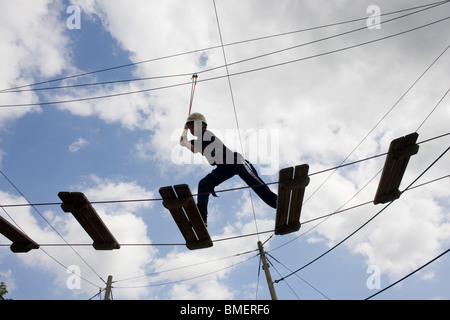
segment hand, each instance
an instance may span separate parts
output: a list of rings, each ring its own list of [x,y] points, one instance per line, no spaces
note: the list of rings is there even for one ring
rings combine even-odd
[[[186,146],[187,139],[187,135],[188,131],[189,130],[187,125],[185,125],[184,128],[182,135],[180,138],[180,145],[185,146]]]

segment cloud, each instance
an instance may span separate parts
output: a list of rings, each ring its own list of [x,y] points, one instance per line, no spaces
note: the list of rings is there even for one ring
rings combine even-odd
[[[130,60],[137,62],[153,56],[158,57],[174,50],[183,51],[198,44],[192,43],[192,38],[186,38],[183,33],[179,33],[177,38],[173,37],[173,30],[167,23],[167,13],[170,12],[179,23],[193,29],[198,25],[203,26],[203,21],[189,18],[186,11],[182,10],[172,3],[163,3],[135,1],[124,2],[81,1],[79,4],[85,14],[99,17],[105,28],[118,42],[123,49],[131,53]],[[181,92],[175,88],[180,94],[161,94],[157,92],[147,92],[108,99],[95,100],[59,105],[60,110],[67,110],[78,116],[96,116],[108,123],[119,123],[125,128],[132,130],[152,130],[161,128],[172,121],[165,116],[169,113],[173,115],[177,113],[180,102]],[[55,100],[63,100],[81,97],[98,96],[150,89],[172,84],[174,82],[163,79],[150,81],[111,85],[94,89],[72,90],[65,94],[58,94],[51,97]],[[145,77],[194,71],[197,67],[198,61],[190,56],[169,61],[161,60],[157,63],[140,64],[135,66],[134,75],[138,77]],[[194,5],[190,10],[190,15],[199,14],[203,6]],[[200,26],[195,33],[195,39],[203,39],[202,35],[205,29]],[[145,34],[136,30],[151,30],[151,37]],[[167,129],[172,130],[179,126],[172,122]],[[202,41],[198,45],[205,46],[208,41]],[[168,42],[164,40],[168,37],[172,39]],[[181,99],[182,103],[186,98]]]
[[[27,266],[51,272],[55,278],[53,291],[76,296],[83,294],[93,295],[103,285],[100,276],[104,281],[109,274],[113,274],[117,279],[124,278],[132,274],[143,274],[158,251],[151,247],[123,247],[119,250],[107,251],[97,251],[90,247],[45,247],[40,247],[51,256],[53,260],[39,250],[33,250],[25,255],[18,256]],[[21,208],[9,209],[8,212],[14,217],[17,224],[35,241],[40,244],[51,243],[93,243],[90,238],[70,213],[65,213],[58,209],[43,211],[42,214],[50,224],[44,223],[42,219],[33,215],[30,208]],[[146,224],[137,214],[140,209],[152,207],[147,203],[131,203],[133,204],[109,205],[95,205],[96,210],[102,219],[116,238],[119,243],[151,243]],[[148,191],[132,182],[114,182],[93,176],[85,182],[91,186],[84,191],[89,200],[127,199],[142,198],[153,198],[153,193]],[[91,282],[81,281],[81,289],[68,291],[66,284],[69,275],[61,265],[68,267],[74,265],[79,267],[81,271],[81,277]],[[116,298],[133,299],[146,295],[147,289],[122,290],[116,294]],[[13,204],[26,202],[20,197],[16,197],[4,192],[0,192],[1,203]],[[64,240],[52,229],[57,230]],[[139,283],[146,283],[145,279]]]
[[[193,287],[189,285],[185,284],[178,284],[173,286],[170,291],[170,299],[177,300],[182,300],[188,298],[194,300],[205,300],[209,299],[216,300],[231,300],[234,296],[230,292],[228,287],[222,283],[216,280],[204,280],[200,285]]]
[[[85,147],[89,144],[89,142],[82,138],[78,138],[77,140],[70,145],[69,146],[69,151],[72,153],[76,152]]]
[[[391,112],[387,113],[418,77],[445,48],[448,22],[403,36],[343,52],[231,77],[234,107],[232,103],[228,79],[204,80],[226,75],[224,68],[199,74],[193,110],[204,113],[213,132],[223,133],[237,129],[236,117],[242,131],[264,129],[279,132],[279,168],[308,162],[311,173],[334,166],[353,152],[347,161],[359,159],[386,151],[392,139],[415,131],[445,91],[450,68],[445,55],[399,103]],[[75,248],[104,279],[111,273],[118,280],[134,275],[155,274],[122,283],[140,288],[117,290],[118,297],[130,298],[162,296],[167,299],[188,296],[226,299],[240,296],[229,282],[235,268],[225,269],[209,276],[177,283],[182,280],[225,268],[232,262],[244,261],[244,257],[228,260],[219,258],[255,248],[255,241],[236,240],[226,243],[217,243],[209,250],[190,252],[179,248],[163,250],[127,247],[108,253],[94,252],[92,248]],[[132,63],[218,45],[220,41],[212,2],[176,1],[107,1],[79,0],[83,16],[99,17],[105,29],[130,56]],[[351,254],[363,257],[368,265],[375,264],[393,279],[416,267],[440,251],[449,240],[448,219],[445,215],[449,195],[445,187],[431,185],[402,196],[395,204],[344,245]],[[141,161],[157,162],[171,180],[176,176],[188,177],[192,183],[212,168],[208,166],[175,165],[170,158],[187,115],[190,87],[186,85],[172,88],[110,98],[59,104],[58,108],[79,117],[95,117],[108,124],[143,133],[130,147]],[[54,1],[16,2],[6,5],[0,14],[1,39],[5,46],[0,83],[2,88],[17,86],[54,76],[70,68],[70,46],[64,33],[65,21],[52,16]],[[325,12],[318,1],[258,2],[257,10],[254,2],[217,2],[223,40],[227,43],[366,16],[370,1],[333,3]],[[327,52],[391,34],[437,19],[442,13],[438,9],[392,23],[384,23],[380,30],[366,30],[237,64],[233,62],[309,42],[365,25],[365,21],[225,47],[230,73],[241,72]],[[380,158],[328,174],[314,175],[306,191],[307,202],[302,212],[302,219],[310,219],[337,209],[351,199],[347,206],[373,199],[378,180],[374,179],[365,189],[352,198],[382,168],[384,159]],[[190,74],[225,64],[222,51],[216,49],[135,65],[132,72],[135,77],[183,74],[187,76],[48,93],[44,97],[50,101],[82,98],[144,90],[190,81]],[[151,242],[159,236],[155,227],[142,212],[152,209],[156,215],[168,212],[150,202],[95,205],[97,209],[120,242]],[[254,232],[252,205],[246,192],[240,195],[224,196],[211,202],[211,228],[215,238]],[[91,175],[72,188],[84,191],[90,200],[106,200],[152,198],[156,194],[134,181],[101,178],[97,175]],[[309,246],[318,243],[332,246],[358,227],[380,209],[377,205],[331,217],[307,235]],[[404,178],[404,184],[414,180],[448,145],[449,138],[421,145],[419,154],[413,157]],[[69,241],[90,242],[84,232],[72,217],[52,208],[44,213]],[[445,100],[420,130],[420,141],[446,132],[450,116]],[[22,208],[20,224],[40,241],[55,242],[62,241],[26,208]],[[58,286],[64,288],[67,273],[41,254],[32,253],[23,258],[29,265],[50,270],[57,280]],[[49,252],[64,263],[80,265],[85,276],[97,284],[99,279],[75,254],[64,248],[48,248]],[[38,107],[0,109],[0,127],[31,112],[43,111]],[[272,229],[274,214],[256,199],[254,203],[259,230]],[[39,97],[33,92],[0,95],[1,104],[38,102]],[[387,2],[378,4],[383,13],[422,3],[418,1]],[[439,162],[423,179],[448,175],[446,166]],[[198,268],[159,272],[214,259],[221,260]],[[74,153],[87,145],[86,139],[78,138],[68,149]],[[175,282],[169,291],[163,293],[149,284]],[[6,203],[23,201],[5,193]],[[177,236],[181,237],[170,218],[165,217]],[[220,187],[234,186],[240,183],[233,179]],[[83,284],[83,292],[92,293],[93,286]],[[224,134],[221,138],[229,145],[235,141]],[[22,24],[15,23],[17,16],[23,17]],[[71,79],[65,84],[77,84],[78,80]],[[58,5],[57,12],[66,12]]]
[[[416,201],[410,204],[415,194],[405,194],[403,201],[395,205],[395,209],[383,216],[379,217],[379,223],[366,229],[358,238],[349,245],[354,250],[366,256],[368,265],[380,265],[383,271],[391,280],[395,280],[419,267],[441,253],[442,249],[449,240],[450,223],[445,215],[445,209],[439,206],[437,202],[430,197]]]
[[[54,12],[64,12],[61,2],[49,0],[36,2],[21,0],[19,1],[2,3],[2,9],[0,13],[0,29],[4,31],[0,35],[0,40],[3,46],[0,64],[1,73],[0,78],[0,89],[5,89],[33,83],[38,78],[44,79],[57,75],[70,66],[68,40],[64,33],[66,25],[58,19],[59,15]],[[35,107],[0,108],[0,129],[12,121],[32,112],[37,112],[41,108]],[[0,104],[22,104],[39,102],[36,93],[30,91],[17,93],[0,93]]]
[[[3,282],[6,286],[6,288],[8,292],[8,294],[11,294],[12,293],[17,289],[16,280],[12,275],[12,270],[8,269],[7,271],[1,271],[0,269],[0,282]],[[6,296],[4,296],[5,299],[9,298]]]
[[[2,161],[4,157],[6,154],[3,150],[0,149],[0,170],[2,167]]]
[[[387,151],[390,140],[414,131],[426,115],[423,106],[431,106],[428,95],[441,93],[445,87],[440,84],[444,74],[437,69],[432,69],[424,80],[375,128],[370,136],[364,138],[443,48],[435,41],[423,51],[415,36],[404,36],[375,45],[356,48],[351,51],[330,55],[256,73],[245,74],[231,78],[237,116],[241,129],[273,128],[280,132],[280,167],[307,162],[314,171],[338,164],[359,146],[349,159],[357,159]],[[147,8],[142,3],[130,2],[124,7],[119,3],[89,1],[86,5],[87,10],[102,17],[105,27],[124,49],[132,52],[131,59],[137,61],[218,44],[218,31],[211,4],[198,4],[194,15],[188,4],[178,8],[172,3],[163,3]],[[279,4],[267,3],[256,13],[251,2],[228,5],[220,2],[218,8],[223,38],[226,43],[280,32],[280,21],[284,21],[283,30],[336,22],[336,15],[342,20],[364,16],[370,3],[362,3],[357,6],[338,4],[324,12],[316,1],[288,4],[280,10]],[[147,142],[139,142],[134,146],[141,158],[156,157],[166,160],[177,143],[171,136],[184,122],[188,100],[188,87],[133,96],[130,103],[117,99],[117,106],[127,106],[127,115],[133,115],[127,123],[119,112],[120,107],[109,107],[110,113],[106,113],[106,102],[97,101],[85,106],[87,115],[96,114],[106,121],[116,121],[129,128],[152,129],[151,139]],[[433,215],[423,216],[422,226],[426,226],[422,244],[415,250],[412,246],[416,221],[408,214],[415,205],[399,207],[397,216],[390,215],[389,226],[377,224],[362,235],[362,243],[348,242],[350,250],[366,256],[369,264],[378,263],[392,276],[398,275],[424,259],[420,252],[435,252],[448,239],[443,231],[446,227],[436,222]],[[374,161],[334,175],[308,204],[312,212],[325,212],[334,210],[342,205],[373,177],[382,168],[382,161]],[[384,23],[380,30],[363,30],[348,37],[342,37],[255,60],[244,64],[230,65],[230,73],[237,72],[325,52],[394,33],[405,29],[402,23]],[[198,84],[193,109],[206,114],[212,131],[224,132],[228,129],[237,129],[227,81],[223,79]],[[228,63],[314,40],[358,27],[358,25],[341,26],[233,47],[226,47]],[[135,75],[143,76],[188,72],[224,64],[222,52],[218,50],[197,55],[189,55],[136,66]],[[320,226],[312,236],[316,240],[321,237],[331,244],[341,239],[362,222],[362,218],[341,215]],[[429,163],[419,155],[418,162],[412,161],[406,180],[420,173],[419,164]],[[352,203],[372,197],[376,187],[376,179]],[[431,191],[427,196],[427,203],[435,208],[433,213],[438,214],[443,209]],[[405,19],[409,26],[420,25],[421,14]],[[314,177],[307,191],[311,192],[321,185],[321,177]],[[379,4],[382,12],[395,11],[390,4]],[[180,285],[173,292],[174,297],[186,290],[186,285]],[[434,132],[430,127],[420,133],[431,137]],[[422,29],[418,34],[421,39],[430,31]],[[252,23],[250,27],[246,18],[252,12]],[[199,296],[200,289],[192,287],[194,295]],[[177,24],[168,24],[169,19],[175,19]],[[206,78],[210,74],[201,74],[199,80]],[[388,248],[397,241],[401,246]],[[210,75],[224,74],[224,69]],[[400,255],[408,249],[411,255]],[[419,50],[421,55],[408,54]],[[439,118],[440,130],[445,127]],[[316,12],[323,13],[318,21]],[[135,30],[149,30],[147,34]],[[155,82],[155,87],[166,82]],[[305,209],[305,218],[310,216]],[[147,127],[143,123],[153,123]]]
[[[151,292],[149,297],[157,297],[161,299],[235,299],[242,296],[231,283],[235,273],[249,265],[253,266],[257,258],[255,250],[256,237],[237,239],[229,241],[221,241],[215,242],[213,247],[207,249],[191,251],[176,247],[163,254],[158,255],[152,262],[147,272],[148,276],[135,279],[147,279]],[[209,233],[216,239],[229,238],[256,231],[249,196],[240,197],[239,202],[243,202],[243,212],[235,216],[229,217],[229,220],[222,216],[216,206],[210,213]],[[271,219],[266,221],[262,219],[257,222],[260,228],[266,230],[273,226],[275,220]],[[126,281],[120,281],[117,285],[118,289],[131,285]],[[179,238],[182,238],[178,229],[174,229]],[[136,283],[138,288],[146,285]],[[258,202],[256,210],[261,208]]]
[[[121,181],[117,181],[109,179],[103,179],[95,175],[90,175],[83,183],[73,187],[82,189],[90,201],[106,201],[110,200],[113,201],[119,199],[124,200],[147,199],[151,199],[155,198],[155,192],[147,190],[133,181],[129,182]],[[116,204],[112,212],[125,212],[129,211],[134,212],[141,209],[150,209],[154,206],[154,202],[125,202]],[[98,207],[106,210],[106,206],[110,211],[111,207],[106,205],[98,205]]]

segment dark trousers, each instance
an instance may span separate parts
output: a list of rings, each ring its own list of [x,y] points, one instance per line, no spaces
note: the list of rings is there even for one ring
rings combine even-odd
[[[197,205],[204,221],[206,222],[208,213],[207,208],[210,194],[214,194],[214,188],[225,181],[237,174],[246,182],[265,203],[273,208],[276,208],[277,202],[277,195],[271,191],[258,175],[252,164],[241,157],[242,161],[236,161],[239,163],[231,164],[225,164],[217,165],[217,168],[215,169],[205,177],[199,181],[198,192]]]

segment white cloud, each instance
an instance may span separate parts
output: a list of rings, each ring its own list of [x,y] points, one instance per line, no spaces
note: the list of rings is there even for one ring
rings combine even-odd
[[[86,140],[82,138],[78,138],[77,140],[70,145],[69,146],[69,151],[72,153],[76,152],[85,147],[90,143]]]
[[[344,52],[231,78],[237,115],[241,129],[274,129],[280,132],[280,167],[307,162],[313,172],[339,164],[357,145],[444,48],[446,24],[412,34]],[[105,28],[135,62],[220,44],[212,1],[105,1],[79,0],[83,15],[99,15]],[[398,202],[345,244],[350,252],[362,255],[368,264],[378,265],[393,279],[416,267],[440,251],[449,240],[449,222],[445,215],[449,195],[446,188],[431,186],[403,195]],[[170,155],[177,141],[172,135],[183,127],[189,100],[189,85],[175,88],[118,97],[58,105],[59,110],[68,110],[75,116],[96,117],[109,124],[116,124],[129,130],[143,130],[148,137],[129,144],[142,161],[159,161],[169,175],[184,169],[170,162]],[[0,83],[3,88],[31,82],[37,77],[51,77],[69,67],[67,41],[56,18],[51,17],[48,5],[57,2],[9,3],[0,14],[0,27],[5,30],[0,37],[5,46]],[[226,1],[217,3],[223,38],[226,43],[365,16],[369,1],[336,3],[324,10],[318,1],[281,2]],[[445,91],[450,70],[444,56],[359,147],[349,159],[353,160],[387,151],[390,140],[414,131]],[[94,254],[91,248],[79,249],[105,277],[111,272],[118,279],[221,257],[254,248],[254,243],[236,240],[227,245],[218,243],[208,250],[192,252],[176,249],[163,256],[150,249],[122,248],[118,252]],[[338,209],[373,177],[383,165],[383,158],[338,171],[308,202],[301,213],[303,220]],[[381,30],[366,30],[344,37],[230,66],[230,73],[238,72],[320,53],[376,38],[423,23],[420,15],[396,24],[383,24]],[[237,128],[227,78],[198,83],[193,110],[204,113],[213,131],[222,132]],[[95,206],[121,241],[151,241],[139,210],[155,208],[150,202]],[[138,77],[196,72],[224,64],[221,49],[136,65],[133,74]],[[328,36],[360,25],[355,24],[318,30],[234,46],[225,49],[229,63]],[[234,203],[232,218],[221,211],[225,200],[211,201],[212,225],[215,236],[230,236],[254,231],[252,207],[246,192]],[[371,205],[356,212],[334,216],[310,232],[308,244],[321,243],[332,245],[353,231],[380,208]],[[113,181],[93,175],[81,186],[91,200],[152,198],[155,194],[133,182]],[[225,283],[233,268],[206,278],[174,285],[165,297],[174,298],[183,296],[229,298],[237,296],[233,288]],[[96,89],[80,89],[48,95],[52,100],[82,98],[151,88],[189,81],[187,77],[104,86]],[[410,163],[403,181],[410,182],[448,145],[448,139],[422,145],[419,153]],[[449,108],[444,102],[420,131],[420,140],[444,133],[450,118]],[[49,219],[61,227],[68,239],[75,241],[89,241],[73,219],[48,211]],[[184,270],[144,278],[143,282],[130,282],[140,286],[153,282],[175,281],[207,273],[212,267],[208,265],[191,272]],[[60,240],[38,224],[26,209],[22,209],[26,218],[21,222],[40,239],[51,242]],[[256,199],[255,204],[260,230],[273,228],[273,213]],[[0,109],[0,127],[7,123],[39,108]],[[0,103],[25,103],[37,101],[37,95],[29,93],[0,96]],[[376,179],[350,203],[371,200],[376,189]],[[152,296],[154,289],[117,290],[122,297]],[[447,175],[447,160],[443,159],[425,178]],[[327,174],[313,176],[307,190],[306,198],[326,179]],[[73,263],[65,248],[52,248],[51,252],[68,263]],[[407,4],[379,3],[383,12],[392,11]],[[73,153],[86,145],[87,141],[79,137],[69,148]],[[199,80],[226,74],[221,70],[200,74]],[[31,254],[29,260],[49,267],[49,262]],[[52,265],[61,285],[67,275]],[[200,174],[212,168],[197,166],[184,171],[198,170]],[[214,269],[227,267],[229,260],[216,263]],[[24,16],[24,24],[15,24],[14,16]],[[227,221],[221,226],[214,227],[214,221]],[[127,258],[133,268],[127,270]],[[106,262],[116,267],[105,268]],[[413,0],[408,6],[420,3]]]
[[[70,65],[69,52],[67,45],[68,41],[64,34],[65,26],[58,18],[57,12],[64,12],[60,2],[49,0],[36,2],[32,1],[21,0],[12,2],[6,1],[2,3],[2,9],[0,13],[0,41],[2,45],[2,59],[0,59],[0,67],[2,71],[0,77],[0,89],[5,89],[35,82],[37,78],[45,79],[59,74]],[[0,128],[6,125],[11,121],[19,118],[31,112],[39,111],[40,107],[21,107],[17,108],[0,108]],[[37,96],[34,92],[24,92],[20,93],[0,93],[0,104],[22,104],[39,102]]]
[[[154,285],[156,290],[161,287],[166,289],[160,299],[234,299],[241,296],[230,282],[234,272],[245,265],[255,264],[257,260],[256,256],[255,247],[257,241],[255,237],[246,238],[215,242],[212,248],[192,251],[184,249],[176,248],[152,261],[148,279],[150,283]],[[255,225],[249,197],[245,195],[239,200],[243,202],[244,213],[237,215],[237,220],[230,216],[231,221],[222,226],[224,218],[220,216],[220,211],[210,210],[210,216],[209,231],[214,239],[230,238],[241,235],[255,232]],[[271,229],[275,220],[264,220],[260,219],[257,226],[263,230]],[[128,282],[117,283],[118,287],[122,286],[126,287]],[[168,285],[158,285],[167,283]]]
[[[422,276],[422,279],[426,280],[431,281],[435,279],[435,274],[432,270],[431,272],[428,272]]]
[[[7,271],[1,271],[0,269],[0,282],[2,282],[6,285],[6,289],[7,289],[9,295],[14,292],[17,288],[16,281],[12,274],[12,270],[8,269]],[[9,297],[7,296],[2,297],[6,299]]]
[[[445,209],[441,208],[433,199],[423,199],[412,202],[414,194],[403,194],[403,201],[398,203],[382,216],[378,217],[379,223],[369,227],[349,245],[354,250],[366,256],[368,265],[379,265],[382,269],[393,280],[397,279],[426,263],[440,253],[442,249],[450,240],[448,236],[450,229],[450,224],[445,215]]]
[[[230,292],[228,287],[222,283],[216,280],[204,280],[196,286],[193,286],[185,284],[178,284],[173,286],[170,291],[170,299],[178,300],[182,300],[188,298],[189,296],[189,300],[229,300],[233,299],[234,295]]]
[[[281,132],[280,154],[281,166],[309,162],[312,171],[339,164],[357,145],[439,53],[441,48],[435,44],[419,56],[405,54],[405,48],[388,42],[389,50],[382,50],[383,46],[355,49],[349,54],[338,54],[283,67],[231,78],[237,113],[241,128],[275,128]],[[97,10],[106,22],[105,26],[124,48],[133,52],[132,61],[137,61],[217,44],[218,36],[211,5],[198,6],[195,16],[200,18],[191,23],[189,11],[173,10],[172,4],[164,3],[145,11],[141,6],[137,11],[135,1],[123,8],[117,3],[97,2]],[[386,225],[376,223],[363,234],[361,243],[348,242],[349,249],[368,257],[368,264],[379,264],[393,277],[409,270],[426,258],[421,252],[436,252],[448,238],[445,234],[446,224],[437,223],[433,214],[422,216],[421,225],[409,213],[418,209],[416,204],[409,206],[399,206],[398,215],[390,214]],[[304,26],[319,25],[320,21],[309,19],[317,14],[308,15],[307,12],[323,12],[315,2],[302,3],[302,8],[286,4],[284,10],[270,10],[271,4],[266,3],[265,10],[253,10],[254,3],[219,4],[219,13],[225,42],[247,39],[280,31],[279,21],[284,21],[286,30],[299,29],[299,12]],[[432,80],[425,80],[381,123],[350,158],[356,159],[387,151],[390,140],[414,131],[426,113],[420,110],[426,105],[431,106],[426,93]],[[153,127],[153,140],[135,145],[140,155],[148,155],[148,151],[165,160],[176,143],[169,135],[183,125],[188,96],[187,87],[168,91],[155,92],[147,97],[159,111],[158,126]],[[309,215],[305,209],[305,219],[318,212],[331,212],[342,205],[382,167],[382,160],[360,165],[342,175],[337,172],[305,208],[314,208]],[[227,81],[223,79],[198,84],[193,108],[205,114],[212,130],[224,131],[236,128]],[[290,51],[282,55],[265,57],[248,64],[230,66],[231,73],[343,47],[351,43],[344,39]],[[370,216],[366,214],[358,218],[353,215],[341,215],[320,226],[312,236],[318,241],[317,233],[330,244],[340,240]],[[143,76],[184,72],[196,66],[196,56],[184,56],[173,60],[137,66],[136,74]],[[276,49],[270,46],[272,39],[265,43],[260,42],[236,48],[226,47],[227,59],[231,62]],[[276,39],[273,43],[286,47],[317,38],[315,32]],[[354,35],[361,41],[398,31],[398,24],[385,24],[378,33],[366,30]],[[341,19],[359,17],[366,14],[367,5],[362,4],[340,15]],[[207,67],[224,64],[219,50],[208,52]],[[368,201],[375,191],[377,178],[371,185],[352,202]],[[337,21],[333,12],[343,9],[340,4],[324,13],[322,23]],[[443,209],[430,192],[427,204],[434,206],[436,215]],[[308,187],[310,193],[320,185],[322,177],[314,177]],[[428,75],[437,85],[443,74],[434,69]],[[401,38],[399,42],[413,48],[418,45],[413,38]],[[416,176],[420,171],[413,162],[405,179]],[[319,32],[324,36],[343,31],[337,27]],[[176,18],[177,24],[167,25],[167,13]],[[173,293],[186,293],[187,285],[179,285]],[[199,296],[200,288],[191,287],[193,296]],[[252,11],[252,23],[250,27],[245,16]],[[420,241],[413,240],[422,225]],[[149,30],[141,40],[142,35],[134,30]],[[428,128],[422,135],[432,135],[433,131]],[[146,12],[144,20],[136,12]],[[443,90],[432,86],[437,95]],[[424,158],[418,158],[421,164],[428,163]],[[421,18],[412,17],[412,25]],[[383,12],[391,9],[384,5]]]
[[[151,247],[123,247],[119,250],[107,251],[97,251],[90,247],[73,247],[73,250],[66,246],[62,247],[41,247],[64,266],[76,265],[80,268],[82,277],[102,287],[102,283],[92,269],[105,281],[110,273],[117,279],[124,278],[131,274],[143,274],[158,251]],[[147,233],[147,227],[142,218],[135,214],[139,209],[152,207],[147,202],[117,205],[95,205],[96,210],[119,243],[150,243],[151,241]],[[148,191],[132,182],[114,182],[93,177],[87,183],[92,186],[85,191],[89,200],[101,199],[105,200],[112,199],[153,198],[153,193]],[[12,215],[19,226],[37,243],[64,243],[63,239],[58,236],[49,225],[39,221],[31,213],[31,208],[16,208],[7,210]],[[65,213],[55,208],[55,211],[47,211],[43,214],[49,222],[64,238],[69,243],[93,243],[90,238],[70,213]],[[18,256],[30,267],[45,270],[52,273],[55,277],[54,288],[55,292],[65,292],[68,275],[65,269],[38,250],[33,250],[25,255]],[[117,292],[116,298],[135,299],[146,294],[146,289],[138,290],[134,289]],[[80,293],[92,294],[96,292],[95,287],[82,280],[81,291],[75,290],[69,292],[77,297]],[[21,197],[15,197],[0,191],[1,202],[11,204],[25,202]],[[85,260],[87,264],[78,257],[74,250]]]

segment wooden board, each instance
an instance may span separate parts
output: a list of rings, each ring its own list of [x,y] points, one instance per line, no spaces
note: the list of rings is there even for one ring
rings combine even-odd
[[[310,167],[306,164],[297,166],[283,169],[279,171],[278,192],[278,197],[276,213],[275,230],[275,234],[280,235],[286,234],[300,230],[300,217],[303,201],[305,188],[309,183],[308,171]]]
[[[191,250],[205,248],[213,246],[212,241],[201,216],[188,185],[184,184],[179,185],[169,186],[160,188],[159,191],[163,199],[163,206],[168,209],[186,241],[186,247]]]
[[[401,194],[399,187],[411,156],[418,153],[419,147],[416,143],[418,136],[417,132],[403,137],[393,140],[390,145],[377,190],[374,200],[374,204],[385,203],[398,199]]]
[[[106,250],[119,249],[120,245],[104,223],[96,211],[82,192],[59,192],[58,195],[63,202],[61,206],[64,212],[71,212],[83,228],[94,241],[92,246],[97,250]]]
[[[0,215],[0,233],[2,234],[12,242],[10,248],[12,252],[17,253],[25,253],[33,249],[38,249],[39,245],[17,228],[2,217]]]

